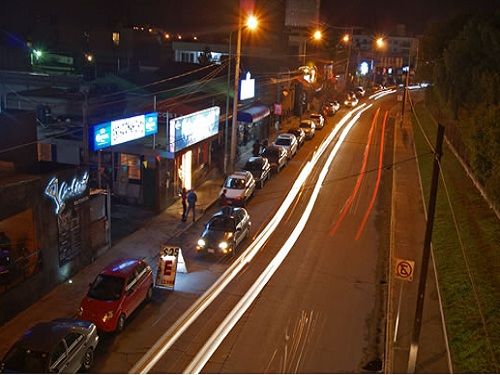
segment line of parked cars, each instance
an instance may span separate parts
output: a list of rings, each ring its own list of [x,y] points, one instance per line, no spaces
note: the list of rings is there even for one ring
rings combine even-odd
[[[279,173],[297,153],[298,149],[304,145],[306,139],[313,139],[316,129],[322,129],[325,125],[325,119],[321,114],[313,113],[309,119],[302,120],[298,127],[292,128],[285,133],[279,134],[272,144],[266,146],[260,154],[249,158],[242,170],[233,173],[227,177],[222,186],[221,193],[224,197],[224,207],[213,215],[206,224],[197,242],[196,247],[197,252],[201,254],[217,254],[221,255],[234,254],[241,242],[250,235],[251,221],[248,212],[244,207],[254,194],[257,187],[262,189],[271,176],[272,171]]]
[[[77,319],[56,319],[52,321],[38,323],[25,332],[23,336],[12,346],[3,359],[0,365],[0,372],[39,373],[75,373],[80,370],[90,370],[94,357],[94,351],[99,341],[98,331],[103,332],[118,332],[124,329],[126,320],[142,303],[151,299],[154,285],[152,269],[144,260],[135,258],[127,258],[115,260],[100,272],[90,285],[87,293],[82,300]]]

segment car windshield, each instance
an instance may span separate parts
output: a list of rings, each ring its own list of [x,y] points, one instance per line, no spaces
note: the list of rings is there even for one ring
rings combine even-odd
[[[119,299],[122,293],[124,282],[124,278],[107,275],[98,275],[94,282],[92,284],[88,292],[88,296],[94,299],[106,301],[115,300]]]
[[[41,352],[15,346],[7,355],[4,361],[5,371],[9,371],[23,373],[44,373],[48,372],[49,353],[45,352]]]
[[[229,217],[215,217],[207,224],[207,228],[210,230],[217,231],[229,232],[234,231],[235,225],[234,219]]]
[[[232,189],[244,189],[245,185],[245,180],[240,178],[228,178],[225,183],[224,187]]]
[[[320,117],[320,115],[310,115],[311,118],[315,119],[319,119]]]
[[[300,127],[303,128],[311,128],[311,124],[307,122],[302,122],[301,124],[300,122]]]
[[[291,144],[291,139],[287,138],[277,138],[275,142],[275,144],[283,146],[290,146]]]
[[[257,160],[255,161],[250,161],[246,163],[244,169],[250,171],[258,171],[262,169],[263,161],[261,160]]]

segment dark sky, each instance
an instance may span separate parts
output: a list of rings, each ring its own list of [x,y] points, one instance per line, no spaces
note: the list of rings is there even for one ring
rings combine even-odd
[[[163,26],[174,31],[207,30],[226,27],[234,17],[236,0],[0,0],[2,4],[0,15],[0,28],[16,31],[24,31],[31,28],[37,17],[56,19],[60,22],[82,25],[96,23],[110,26],[119,21],[129,20],[133,23],[147,23]],[[422,33],[430,21],[445,19],[458,10],[476,9],[493,10],[500,8],[500,0],[417,0],[407,1],[385,0],[322,0],[321,11],[321,20],[327,24],[337,26],[352,25],[366,27],[375,31],[390,32],[398,22],[405,24],[410,32]],[[280,11],[283,12],[285,0],[257,0],[265,10],[263,17],[270,20],[279,18]]]

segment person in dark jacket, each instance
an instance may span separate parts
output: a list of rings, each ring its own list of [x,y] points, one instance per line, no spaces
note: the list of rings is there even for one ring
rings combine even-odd
[[[188,216],[190,211],[192,210],[193,214],[193,222],[195,221],[196,209],[197,196],[193,188],[188,192],[187,197],[187,201],[188,205],[185,218],[186,220]]]

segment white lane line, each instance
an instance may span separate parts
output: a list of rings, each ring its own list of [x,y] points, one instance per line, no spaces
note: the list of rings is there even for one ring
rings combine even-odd
[[[184,373],[199,374],[205,365],[223,341],[261,292],[287,256],[302,232],[310,216],[320,192],[321,187],[327,175],[329,168],[342,144],[343,141],[346,137],[363,112],[369,109],[373,105],[370,104],[356,114],[356,115],[343,130],[339,138],[322,169],[314,188],[313,192],[306,208],[295,228],[288,239],[276,255],[256,281],[228,315],[225,318],[185,370]]]

